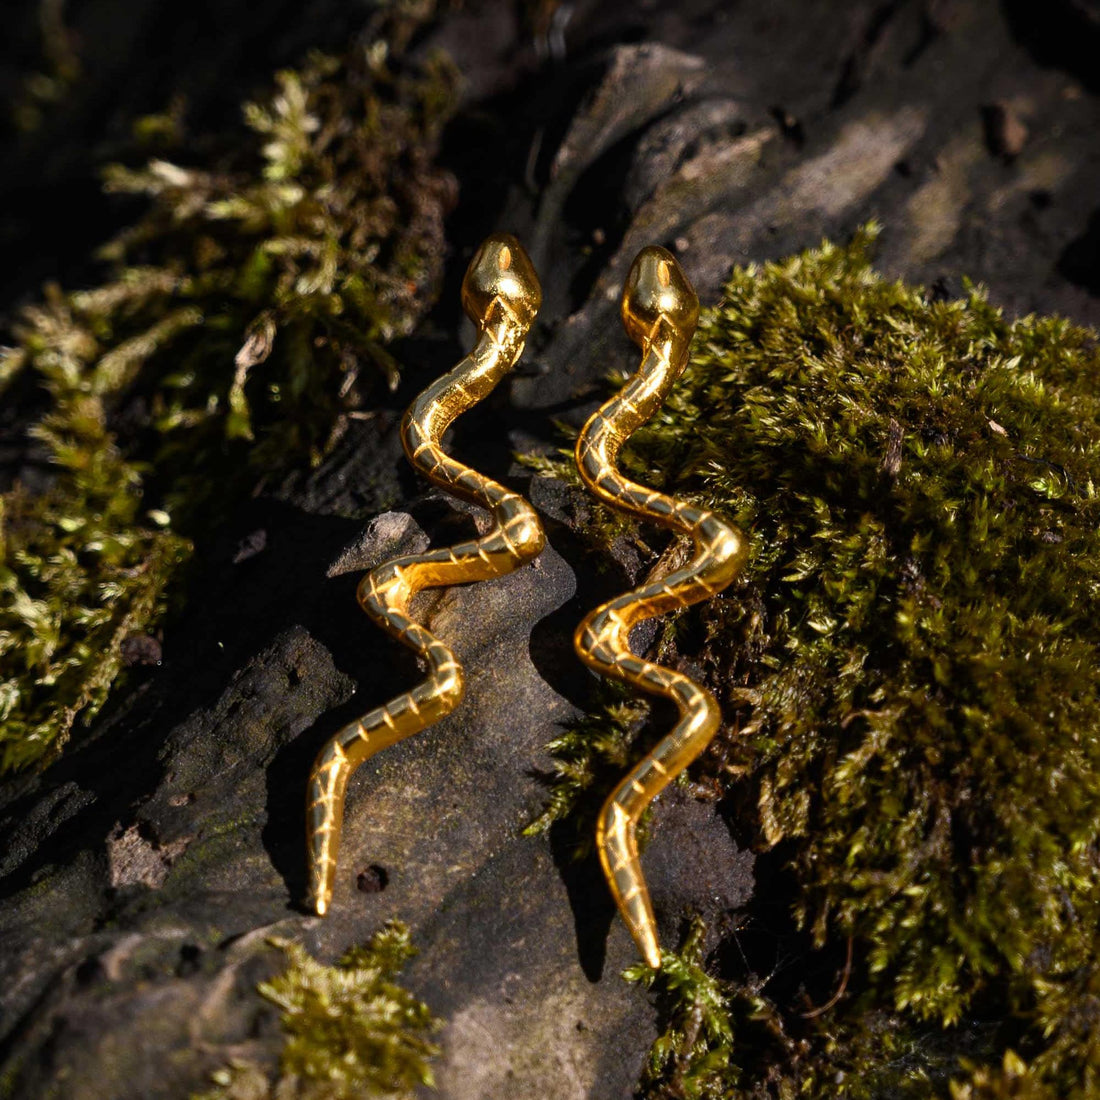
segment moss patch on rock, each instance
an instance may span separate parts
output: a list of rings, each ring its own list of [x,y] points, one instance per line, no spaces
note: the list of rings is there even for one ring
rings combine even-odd
[[[802,1018],[804,987],[781,994],[728,966],[730,1004],[746,990],[771,1012],[771,1061],[734,1040],[724,1096],[897,1095],[901,1078],[928,1092],[970,1072],[926,1038],[953,1027],[958,1049],[976,1043],[972,1095],[1087,1096],[1100,1084],[1095,1031],[1100,918],[1100,695],[1098,691],[1100,560],[1100,354],[1096,334],[1056,317],[1008,320],[974,287],[956,301],[880,277],[869,263],[873,226],[844,247],[827,244],[784,262],[735,270],[717,306],[704,312],[690,365],[661,414],[633,438],[622,463],[633,478],[725,513],[751,535],[751,557],[742,577],[725,594],[670,623],[657,645],[694,663],[722,701],[727,726],[699,767],[722,791],[735,825],[781,872],[759,889],[792,917],[806,954],[853,951],[838,1003],[821,1017]],[[900,1057],[906,1073],[876,1091],[867,1081]],[[701,1095],[663,1075],[649,1095]],[[596,739],[612,732],[611,717],[588,724]],[[1033,1092],[1006,1091],[1025,1073]],[[733,958],[734,936],[715,957]]]
[[[440,1026],[426,1005],[392,980],[415,953],[405,926],[393,921],[364,946],[350,949],[334,966],[321,965],[299,944],[288,941],[272,941],[286,953],[289,965],[284,973],[258,987],[261,995],[282,1009],[281,1023],[285,1039],[275,1080],[253,1062],[237,1061],[215,1074],[215,1086],[195,1100],[357,1100],[362,1097],[411,1098],[417,1085],[432,1085],[431,1059],[440,1051],[427,1037]]]
[[[206,526],[243,491],[293,463],[318,460],[380,386],[395,384],[398,369],[385,345],[410,331],[433,300],[442,267],[443,221],[454,183],[433,161],[439,132],[453,102],[454,73],[442,58],[412,66],[395,48],[408,39],[410,15],[398,12],[381,35],[342,58],[312,55],[301,69],[278,73],[272,95],[244,107],[244,132],[180,149],[183,159],[107,169],[107,188],[145,199],[145,214],[101,251],[108,274],[102,285],[70,294],[50,287],[43,302],[24,311],[0,355],[0,390],[11,408],[28,408],[26,460],[0,507],[0,773],[49,759],[65,742],[75,722],[93,716],[120,669],[122,641],[151,629],[163,611],[167,586],[188,553],[184,537]],[[143,136],[177,135],[175,120],[138,129]]]

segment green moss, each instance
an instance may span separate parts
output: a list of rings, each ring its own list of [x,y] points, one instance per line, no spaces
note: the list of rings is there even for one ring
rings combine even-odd
[[[240,1060],[215,1074],[215,1087],[195,1100],[357,1100],[362,1097],[412,1098],[416,1086],[433,1084],[430,1062],[439,1050],[426,1036],[441,1026],[426,1006],[392,980],[415,953],[404,925],[392,921],[363,947],[353,948],[332,967],[319,964],[298,944],[286,941],[271,941],[285,952],[290,966],[282,975],[259,986],[259,993],[282,1009],[281,1023],[285,1037],[276,1081],[254,1064]]]
[[[603,689],[607,701],[600,709],[569,724],[562,735],[549,743],[547,749],[554,761],[553,771],[547,778],[551,796],[542,812],[525,828],[524,835],[533,836],[547,831],[558,822],[569,823],[574,856],[580,859],[592,850],[597,817],[602,802],[601,795],[615,785],[632,761],[640,727],[650,710],[646,703],[632,696],[620,685],[610,681]]]
[[[212,169],[154,160],[135,170],[116,165],[106,170],[106,189],[148,199],[147,215],[101,250],[115,277],[98,289],[69,296],[66,336],[78,334],[106,388],[140,401],[160,437],[156,463],[176,480],[168,499],[193,507],[212,492],[207,479],[242,464],[253,478],[285,464],[288,455],[319,458],[379,383],[396,385],[398,367],[384,346],[412,329],[434,297],[442,265],[442,222],[454,185],[432,160],[439,131],[452,103],[453,72],[441,58],[416,69],[391,58],[384,39],[341,58],[313,54],[302,69],[279,72],[270,99],[245,105],[245,138]],[[23,332],[25,345],[44,334]],[[193,469],[196,456],[209,464]]]
[[[1010,1050],[1006,1052],[1002,1065],[995,1069],[984,1067],[973,1067],[968,1081],[952,1082],[951,1093],[952,1100],[1054,1100],[1066,1094],[1054,1091],[1039,1081],[1019,1056]]]
[[[741,810],[733,820],[789,872],[759,889],[791,912],[809,951],[853,940],[854,965],[845,1001],[829,1015],[831,1040],[777,996],[784,1032],[811,1044],[813,1058],[787,1058],[790,1087],[835,1095],[815,1066],[876,1065],[859,1053],[868,1021],[892,1014],[899,1035],[954,1025],[962,1048],[982,1012],[997,1021],[996,1049],[1016,1048],[1039,1084],[1076,1097],[1096,1088],[1095,1020],[1099,900],[1100,764],[1099,625],[1100,352],[1095,334],[1056,317],[1007,321],[976,289],[951,302],[879,277],[869,264],[873,227],[842,248],[827,244],[782,263],[735,271],[717,306],[704,312],[690,367],[660,415],[634,438],[623,463],[636,479],[718,509],[751,533],[751,556],[742,578],[721,597],[685,613],[676,636],[679,655],[693,660],[723,703],[727,727],[700,767]],[[745,1095],[787,1095],[764,1089],[765,1066],[746,1068]],[[910,1077],[937,1079],[915,1059]]]
[[[102,285],[70,294],[50,287],[43,302],[24,311],[0,356],[0,393],[15,404],[44,408],[28,426],[27,457],[49,470],[46,483],[12,489],[0,504],[0,773],[53,758],[78,720],[87,721],[102,703],[120,668],[124,637],[152,629],[163,611],[166,590],[188,552],[182,536],[207,527],[243,492],[294,463],[318,460],[380,386],[395,384],[398,368],[384,345],[410,331],[433,299],[442,264],[442,221],[454,185],[433,161],[438,134],[453,100],[454,73],[441,58],[413,67],[396,50],[433,5],[398,5],[386,13],[385,34],[341,59],[314,54],[300,70],[279,72],[271,96],[244,107],[244,131],[222,139],[223,153],[192,151],[190,164],[154,160],[137,169],[114,166],[106,171],[107,189],[144,198],[145,214],[101,251],[108,273]]]
[[[122,665],[122,644],[128,636],[146,630],[163,613],[165,588],[188,553],[188,543],[163,527],[163,518],[143,513],[139,469],[121,456],[107,428],[102,399],[67,376],[64,363],[49,361],[39,366],[53,409],[33,430],[49,452],[56,474],[52,487],[34,497],[18,488],[0,498],[0,773],[49,757],[62,746],[78,716],[87,719],[98,711]]]
[[[726,1095],[736,1068],[733,1058],[733,998],[728,990],[703,968],[703,941],[705,930],[700,920],[694,920],[679,953],[668,952],[663,955],[661,970],[654,970],[642,962],[632,967],[624,975],[627,979],[658,990],[663,1020],[662,1034],[652,1048],[643,1080],[643,1087],[659,1096],[661,1091],[690,1100],[719,1100]]]

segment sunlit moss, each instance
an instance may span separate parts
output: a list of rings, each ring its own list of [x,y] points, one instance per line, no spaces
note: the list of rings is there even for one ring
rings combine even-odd
[[[624,977],[659,991],[664,1029],[651,1050],[642,1087],[660,1089],[688,1100],[720,1100],[727,1095],[735,1075],[733,1007],[729,991],[703,967],[703,926],[697,919],[690,929],[680,953],[664,953],[660,971],[641,962],[627,970]]]
[[[834,1071],[851,1062],[845,1094],[876,1065],[861,1024],[894,1013],[893,1037],[954,1024],[960,1050],[997,1021],[990,1052],[1017,1049],[1038,1086],[1082,1096],[1096,1070],[1094,985],[1098,959],[1100,791],[1099,617],[1100,352],[1095,334],[1056,317],[1008,321],[976,289],[954,302],[877,276],[867,259],[873,228],[845,247],[827,245],[782,263],[735,271],[717,306],[704,312],[689,368],[663,411],[631,442],[623,463],[636,479],[716,508],[751,534],[751,556],[742,578],[722,596],[683,615],[676,645],[721,697],[727,726],[699,768],[723,790],[738,829],[788,870],[756,893],[792,913],[809,951],[852,940],[854,961],[845,998],[830,1014],[828,1031],[807,1023],[777,994],[775,1008],[787,1036],[810,1044],[814,1057],[785,1056],[788,1070],[770,1069],[735,1044],[744,1095],[838,1095]],[[942,1054],[922,1070],[920,1054],[904,1062],[911,1081],[924,1075],[945,1095]]]
[[[146,213],[101,251],[108,273],[102,285],[70,293],[49,287],[43,301],[23,311],[0,354],[0,395],[28,412],[25,457],[41,474],[5,494],[0,512],[0,772],[52,758],[78,720],[88,720],[102,703],[121,665],[120,646],[127,635],[152,629],[163,609],[165,590],[187,552],[183,538],[207,527],[241,493],[291,464],[318,460],[379,386],[394,385],[398,369],[385,345],[410,331],[433,300],[442,265],[443,221],[454,183],[434,162],[436,142],[453,100],[454,73],[443,58],[412,64],[397,49],[434,4],[382,6],[385,33],[339,59],[313,54],[302,68],[278,73],[272,95],[244,107],[244,127],[235,135],[208,135],[182,160],[108,169],[107,188],[143,198]]]
[[[142,412],[161,436],[157,470],[174,479],[169,499],[192,507],[210,494],[208,468],[193,469],[196,456],[224,473],[233,452],[254,475],[295,456],[318,458],[377,384],[396,384],[397,366],[384,345],[409,331],[433,300],[442,268],[443,218],[453,193],[453,180],[434,165],[435,142],[453,101],[453,72],[441,58],[414,69],[392,57],[383,39],[339,59],[314,54],[302,69],[279,72],[271,98],[245,105],[246,138],[212,168],[153,160],[137,170],[116,165],[106,170],[106,189],[148,199],[148,213],[101,251],[114,276],[103,286],[66,297],[64,319],[45,328],[33,314],[19,334],[34,361],[58,328],[84,351],[82,362],[95,364],[103,387],[123,401],[142,402]]]
[[[1081,1089],[1068,1092],[1057,1091],[1041,1080],[1014,1051],[1008,1050],[1000,1067],[968,1067],[972,1072],[967,1080],[953,1082],[951,1088],[951,1100],[1060,1100],[1064,1097],[1094,1095],[1094,1092]]]
[[[259,986],[259,993],[282,1009],[281,1024],[285,1037],[275,1080],[256,1064],[240,1060],[214,1074],[215,1087],[194,1100],[357,1100],[364,1097],[411,1098],[417,1085],[432,1085],[431,1059],[440,1051],[427,1037],[440,1026],[426,1005],[392,980],[415,953],[405,927],[394,921],[362,947],[352,949],[332,967],[319,964],[298,943],[277,941],[290,963],[285,973]]]
[[[616,684],[609,684],[606,689],[608,701],[604,707],[571,723],[561,735],[548,744],[547,749],[553,759],[553,771],[549,777],[550,797],[544,809],[525,829],[525,835],[532,836],[546,831],[557,822],[568,821],[572,827],[574,855],[579,859],[592,850],[596,823],[601,801],[599,795],[615,784],[630,764],[638,727],[648,713],[647,704],[629,696],[625,689]]]
[[[17,487],[0,498],[0,773],[44,758],[63,744],[77,716],[90,717],[100,708],[122,664],[122,645],[128,636],[146,630],[163,611],[165,587],[188,554],[188,543],[165,528],[163,515],[143,513],[140,472],[119,451],[107,426],[103,401],[93,388],[67,374],[67,363],[51,358],[38,366],[51,401],[51,411],[32,431],[51,457],[55,475],[52,486],[34,496]]]

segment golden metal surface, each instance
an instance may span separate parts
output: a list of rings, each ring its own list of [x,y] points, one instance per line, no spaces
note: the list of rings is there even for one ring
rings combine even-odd
[[[658,969],[661,958],[651,900],[640,866],[636,837],[636,824],[653,798],[701,753],[716,733],[722,717],[715,697],[684,675],[635,656],[629,648],[629,630],[641,621],[705,600],[724,589],[741,569],[748,548],[740,531],[713,513],[626,480],[617,470],[616,459],[627,438],[658,411],[686,364],[699,313],[698,298],[674,257],[663,248],[645,248],[634,261],[623,293],[622,318],[629,336],[642,347],[643,363],[621,391],[590,418],[577,440],[575,458],[585,485],[608,505],[693,537],[693,559],[664,578],[612,599],[589,614],[577,628],[573,642],[581,661],[598,672],[673,701],[681,714],[676,727],[625,776],[603,805],[597,827],[597,849],[614,898],[647,964]]]
[[[376,752],[427,727],[449,713],[463,697],[463,672],[450,648],[409,617],[408,606],[413,594],[424,589],[487,579],[509,573],[541,552],[545,537],[536,513],[523,498],[449,457],[440,447],[440,438],[456,417],[486,396],[517,361],[542,299],[539,282],[527,255],[513,236],[488,237],[470,264],[462,286],[462,307],[478,327],[478,340],[471,354],[420,394],[406,412],[402,425],[402,442],[410,462],[428,479],[455,495],[489,509],[495,527],[483,537],[422,554],[397,558],[372,570],[358,586],[359,604],[378,625],[428,661],[429,677],[420,684],[339,731],[319,753],[310,776],[307,801],[307,838],[311,903],[318,915],[324,915],[331,903],[347,781],[353,770]]]

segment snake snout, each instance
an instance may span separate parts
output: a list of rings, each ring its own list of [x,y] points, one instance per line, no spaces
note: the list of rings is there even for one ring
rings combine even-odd
[[[621,309],[623,322],[629,336],[637,343],[654,338],[660,321],[664,321],[678,334],[689,340],[698,321],[699,308],[698,299],[693,287],[674,256],[664,248],[649,245],[638,254],[629,272],[624,289]]]
[[[469,265],[462,285],[462,305],[467,314],[476,324],[484,321],[493,302],[499,299],[525,329],[531,324],[541,304],[541,286],[530,259],[516,238],[508,233],[489,236],[482,244]]]

